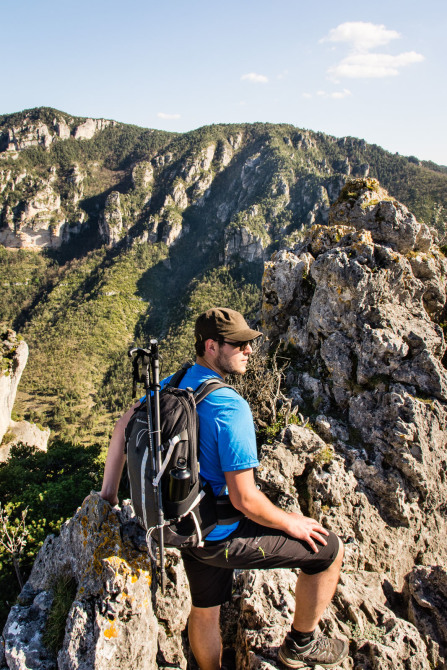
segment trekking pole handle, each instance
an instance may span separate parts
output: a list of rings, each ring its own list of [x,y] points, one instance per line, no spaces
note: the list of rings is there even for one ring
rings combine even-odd
[[[135,356],[133,360],[133,373],[132,396],[135,398],[138,384],[143,382],[146,392],[149,387],[150,379],[149,381],[148,373],[152,355],[150,349],[135,348],[131,348],[128,352],[129,359]],[[146,369],[142,374],[140,371],[140,362]]]

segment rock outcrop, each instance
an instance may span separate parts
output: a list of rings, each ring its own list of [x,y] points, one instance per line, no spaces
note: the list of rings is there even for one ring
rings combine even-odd
[[[36,146],[41,146],[48,150],[54,141],[67,139],[71,136],[77,139],[90,139],[99,131],[111,125],[116,125],[115,121],[109,120],[88,118],[82,121],[64,114],[55,113],[52,119],[46,122],[36,116],[36,110],[30,110],[23,114],[21,120],[8,128],[2,137],[2,151],[10,152],[19,152],[29,147]]]
[[[273,345],[282,344],[291,358],[287,376],[292,413],[285,407],[288,423],[271,443],[262,445],[258,484],[280,507],[313,516],[344,539],[345,561],[335,597],[319,625],[325,633],[350,638],[350,656],[341,667],[368,670],[442,670],[447,667],[445,601],[447,594],[446,547],[447,453],[447,384],[444,333],[447,263],[428,229],[374,182],[363,178],[347,184],[328,214],[328,225],[315,225],[299,242],[276,253],[265,268],[262,313],[265,333]],[[118,511],[93,494],[63,528],[59,538],[48,538],[37,559],[20,603],[12,608],[4,633],[7,664],[11,669],[28,657],[30,670],[35,646],[39,643],[51,597],[51,579],[67,573],[76,581],[76,594],[66,624],[64,644],[57,661],[59,668],[186,668],[188,656],[184,634],[190,599],[182,566],[176,551],[169,552],[168,593],[164,599],[150,589],[151,566],[127,503]],[[235,663],[226,666],[240,670],[278,668],[277,649],[292,618],[295,571],[241,571],[237,576],[233,601],[223,612],[224,644],[234,649]],[[35,628],[27,629],[26,618],[33,619]]]
[[[379,581],[393,615],[401,616],[400,604],[406,592],[411,621],[426,645],[426,662],[413,667],[445,666],[442,606],[430,592],[430,583],[443,584],[447,550],[445,542],[447,483],[447,372],[444,365],[445,342],[441,323],[445,317],[447,260],[433,241],[430,231],[372,180],[361,180],[348,183],[330,213],[328,226],[314,226],[297,246],[276,254],[265,267],[263,313],[265,332],[273,342],[283,342],[295,361],[287,376],[300,412],[308,415],[312,426],[326,443],[315,455],[294,436],[298,428],[290,425],[283,439],[306,457],[293,467],[293,475],[301,478],[306,498],[299,498],[309,513],[350,541],[344,568],[352,571],[352,591],[355,595],[356,574],[361,571],[365,587],[373,589],[366,600],[376,608],[375,618],[368,614],[364,624],[376,621],[380,607],[374,591]],[[431,623],[422,624],[423,596],[427,592],[425,608]],[[349,612],[349,597],[341,605],[344,613]],[[380,667],[370,658],[366,667]]]
[[[76,163],[65,172],[60,172],[54,167],[50,168],[45,176],[20,167],[0,170],[0,218],[3,224],[0,228],[0,244],[10,248],[22,248],[32,250],[38,250],[45,247],[58,248],[64,242],[69,241],[70,237],[80,232],[82,224],[85,220],[85,212],[80,209],[79,203],[84,193],[83,188],[84,174]],[[66,184],[61,197],[60,184],[62,179]]]
[[[121,509],[111,507],[95,493],[87,498],[71,520],[64,524],[58,537],[49,536],[39,553],[29,579],[20,596],[19,603],[12,608],[3,632],[7,667],[16,670],[49,670],[57,667],[66,670],[75,668],[121,670],[127,667],[134,670],[164,667],[186,668],[186,658],[183,651],[182,636],[190,606],[189,591],[179,553],[167,553],[168,582],[164,598],[155,592],[152,582],[151,562],[144,545],[144,534],[136,524],[129,504],[125,503]],[[64,643],[57,656],[46,648],[42,640],[54,596],[54,585],[59,579],[75,581],[76,592],[67,620]]]
[[[123,224],[120,197],[120,192],[114,191],[107,197],[104,210],[99,219],[99,230],[101,237],[105,244],[113,246],[121,239],[121,235],[123,228]]]
[[[11,415],[14,404],[19,383],[28,358],[28,346],[25,341],[19,338],[13,330],[5,328],[1,332],[0,350],[2,367],[0,373],[0,462],[7,459],[12,446],[20,442],[39,449],[46,450],[50,433],[50,429],[43,429],[26,421],[11,421]]]
[[[8,429],[11,419],[11,414],[15,399],[19,382],[28,358],[28,347],[25,341],[18,338],[15,332],[10,329],[4,328],[1,337],[1,360],[2,366],[0,378],[0,442]]]

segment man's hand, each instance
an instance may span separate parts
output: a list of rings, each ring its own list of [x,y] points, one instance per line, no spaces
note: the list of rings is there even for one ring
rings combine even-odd
[[[101,491],[100,494],[101,498],[102,498],[108,502],[109,502],[112,507],[118,505],[119,501],[119,500],[117,496],[108,495],[105,492]]]
[[[320,541],[323,546],[327,544],[324,536],[330,534],[316,520],[291,512],[286,512],[275,505],[256,487],[253,474],[253,468],[231,472],[224,472],[231,502],[239,510],[249,518],[266,527],[279,529],[296,538],[307,542],[313,551],[318,553],[318,547],[314,540]]]
[[[323,545],[327,545],[327,543],[323,536],[328,536],[329,532],[314,519],[300,515],[294,512],[289,513],[290,526],[286,530],[287,533],[293,537],[307,542],[314,552],[318,553],[318,547],[313,540],[316,540]]]

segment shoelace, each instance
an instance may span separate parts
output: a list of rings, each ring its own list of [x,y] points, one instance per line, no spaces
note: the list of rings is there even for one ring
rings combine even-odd
[[[306,652],[306,655],[310,655],[316,653],[323,654],[327,652],[330,653],[331,651],[331,647],[330,640],[324,636],[318,636],[311,644],[311,645]]]

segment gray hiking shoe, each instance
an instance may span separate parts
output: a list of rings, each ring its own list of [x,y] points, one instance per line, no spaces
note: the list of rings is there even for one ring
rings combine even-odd
[[[304,668],[318,666],[325,668],[333,667],[341,663],[348,654],[348,642],[337,639],[330,639],[322,635],[317,636],[308,644],[302,647],[298,646],[289,633],[280,648],[278,656],[281,662],[289,668]]]

